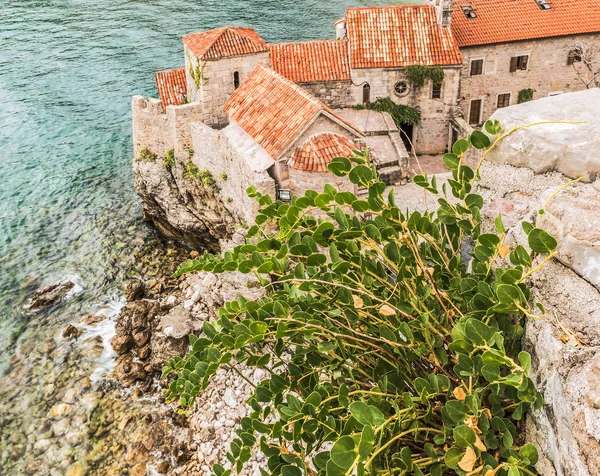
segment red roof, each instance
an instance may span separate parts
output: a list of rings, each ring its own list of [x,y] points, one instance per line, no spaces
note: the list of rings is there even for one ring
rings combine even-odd
[[[479,45],[588,33],[600,32],[600,0],[549,0],[550,9],[542,10],[534,0],[457,0],[454,5],[451,30],[461,47]],[[461,6],[471,6],[477,18],[468,19],[462,10]]]
[[[223,107],[234,121],[263,148],[274,160],[278,159],[320,114],[324,114],[356,135],[361,137],[363,134],[340,117],[332,110],[316,98],[297,85],[266,66],[259,65],[230,97]]]
[[[186,102],[187,86],[185,68],[182,67],[167,71],[163,71],[155,73],[155,77],[156,87],[158,91],[159,97],[162,102],[165,109],[170,105],[180,105]]]
[[[301,146],[297,148],[293,156],[288,162],[288,166],[295,169],[305,171],[325,172],[328,171],[327,165],[336,157],[348,157],[352,155],[352,151],[357,148],[353,141],[343,136],[333,133],[321,133],[311,137],[304,142]]]
[[[302,83],[333,81],[347,81],[351,79],[348,55],[348,40],[326,40],[295,43],[285,43],[270,45],[271,68],[292,81]]]
[[[366,68],[385,68],[402,67],[410,65],[462,65],[462,57],[450,30],[439,25],[434,8],[428,5],[379,7],[361,8],[348,8],[346,14],[347,32],[350,43],[350,66],[355,69]]]
[[[229,26],[203,32],[190,34],[183,37],[183,43],[198,59],[209,60],[217,60],[226,57],[230,57],[263,52],[268,51],[268,46],[256,32],[254,29],[241,27]]]

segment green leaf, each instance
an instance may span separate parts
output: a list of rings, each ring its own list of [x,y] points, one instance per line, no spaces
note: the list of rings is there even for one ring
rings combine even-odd
[[[459,423],[464,421],[468,412],[468,408],[467,408],[466,404],[461,401],[455,400],[451,400],[446,403],[445,408],[447,412],[450,419],[455,423]]]
[[[373,179],[373,174],[371,168],[364,165],[358,165],[351,170],[348,176],[349,180],[354,184],[368,185],[368,183]]]
[[[335,442],[330,453],[330,460],[337,466],[343,470],[348,470],[354,462],[358,453],[354,439],[349,436],[343,436]],[[329,466],[328,468],[328,475],[329,473]]]
[[[458,465],[464,455],[464,451],[462,449],[455,447],[451,447],[446,453],[444,459],[445,462],[448,467],[455,470],[458,469]]]
[[[355,401],[350,404],[349,409],[353,417],[360,423],[364,425],[379,426],[386,420],[382,412],[376,407],[365,403],[360,401]]]
[[[538,460],[538,452],[536,448],[533,444],[527,443],[519,451],[519,455],[522,459],[527,460],[526,464],[533,466],[537,464]]]
[[[521,365],[525,370],[525,371],[528,375],[531,369],[531,358],[530,354],[524,351],[523,351],[518,354],[518,359]]]
[[[337,176],[342,177],[348,174],[352,168],[352,165],[349,159],[340,157],[333,159],[328,165],[328,169]]]
[[[455,154],[445,154],[442,159],[442,160],[444,164],[449,170],[453,171],[457,170],[459,166],[460,160]]]
[[[511,466],[508,471],[507,476],[521,476],[521,472],[517,466]]]
[[[469,148],[469,142],[465,139],[458,139],[454,144],[452,148],[452,152],[457,156],[460,156],[466,152]]]
[[[481,131],[476,130],[470,135],[471,142],[474,147],[478,149],[485,149],[490,147],[491,143],[489,137]]]
[[[486,344],[492,339],[493,335],[493,331],[484,323],[478,320],[473,318],[469,318],[466,322],[465,327],[465,334],[468,339],[473,343],[477,345],[481,345]]]
[[[281,476],[303,476],[303,473],[298,467],[290,465],[286,465],[281,468]]]
[[[535,227],[530,222],[524,221],[521,223],[523,229],[528,236]]]
[[[465,425],[460,425],[453,430],[453,435],[456,445],[457,445],[463,448],[466,448],[473,445],[476,441],[476,436],[473,430],[469,426]]]
[[[523,266],[528,268],[531,267],[532,262],[529,254],[526,249],[522,245],[518,245],[510,254],[509,258],[511,263],[516,266]]]
[[[534,252],[541,253],[548,253],[554,250],[558,245],[557,241],[549,234],[544,230],[539,228],[535,228],[528,234],[528,242],[530,247]]]

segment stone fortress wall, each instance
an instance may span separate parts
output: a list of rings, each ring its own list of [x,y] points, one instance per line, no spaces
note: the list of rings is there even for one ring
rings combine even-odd
[[[460,79],[460,106],[465,118],[469,118],[471,100],[483,98],[482,117],[485,122],[497,109],[499,94],[510,93],[510,105],[517,104],[519,91],[530,88],[534,90],[534,100],[554,94],[572,92],[586,89],[578,75],[577,69],[584,75],[590,76],[582,62],[567,65],[569,52],[577,45],[587,45],[595,51],[595,57],[600,59],[600,34],[591,34],[535,40],[461,48],[463,59],[463,67]],[[527,69],[510,72],[511,57],[529,55]],[[484,59],[483,74],[470,76],[471,60]]]

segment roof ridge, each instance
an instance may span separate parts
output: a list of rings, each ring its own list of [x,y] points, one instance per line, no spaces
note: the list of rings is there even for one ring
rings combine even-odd
[[[354,7],[346,7],[346,11],[352,10],[356,11],[357,10],[376,10],[391,9],[389,10],[396,9],[406,9],[429,8],[433,9],[433,5],[427,4],[414,4],[410,5],[390,5],[376,6]]]
[[[342,39],[319,39],[303,41],[292,41],[273,43],[269,43],[268,46],[287,45],[305,44],[316,43],[339,43],[346,42],[349,40],[346,38]]]

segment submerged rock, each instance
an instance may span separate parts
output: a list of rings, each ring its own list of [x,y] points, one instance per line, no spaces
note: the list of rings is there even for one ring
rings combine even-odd
[[[65,282],[59,282],[41,289],[35,293],[29,306],[29,309],[36,311],[46,309],[57,304],[66,297],[66,296],[76,285],[71,281],[67,281]]]
[[[70,324],[62,330],[62,337],[66,339],[71,339],[76,338],[83,334],[83,331],[72,324]]]

